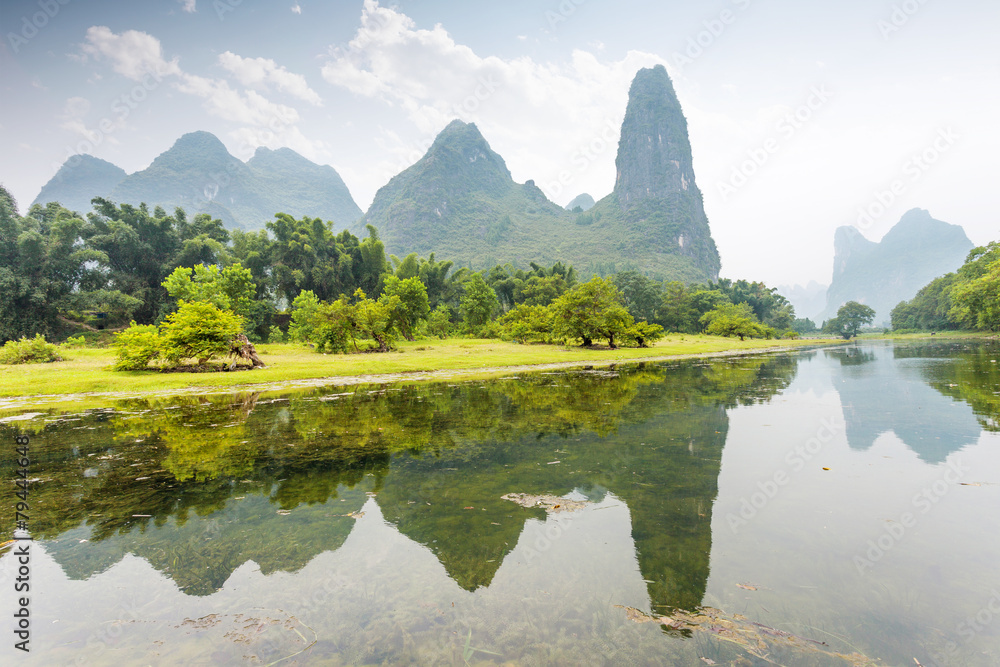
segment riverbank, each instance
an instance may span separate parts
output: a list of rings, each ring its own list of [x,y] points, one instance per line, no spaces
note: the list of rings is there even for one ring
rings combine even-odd
[[[713,336],[673,334],[647,348],[589,349],[551,345],[523,345],[495,340],[471,339],[428,340],[402,343],[397,351],[379,354],[323,355],[297,344],[263,344],[258,351],[267,368],[250,371],[202,373],[168,373],[153,371],[116,372],[110,369],[115,355],[111,349],[80,348],[67,350],[65,362],[0,367],[0,409],[95,399],[106,399],[238,391],[272,391],[297,387],[461,378],[628,362],[652,361],[769,352],[806,346],[837,344],[837,340],[739,340]]]

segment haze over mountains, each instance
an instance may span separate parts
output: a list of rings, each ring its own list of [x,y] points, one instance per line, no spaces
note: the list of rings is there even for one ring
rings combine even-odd
[[[515,184],[502,157],[493,151],[476,126],[456,120],[445,127],[422,158],[381,187],[364,217],[339,176],[331,167],[316,165],[289,149],[269,150],[261,147],[247,164],[232,156],[215,136],[203,131],[186,134],[144,170],[129,175],[109,163],[85,155],[70,161],[44,187],[34,203],[58,202],[83,214],[90,210],[89,198],[100,195],[121,203],[183,207],[188,214],[208,213],[233,228],[260,229],[278,212],[327,219],[362,236],[369,223],[377,228],[388,252],[399,255],[434,252],[459,264],[480,268],[510,261],[515,264],[568,262],[582,270],[605,274],[632,268],[656,277],[696,281],[718,278],[720,262],[695,181],[686,121],[664,66],[639,70],[631,86],[616,163],[617,176],[612,193],[595,204],[589,196],[579,198],[580,213],[553,204],[531,180]]]
[[[414,252],[426,257],[431,251],[460,265],[480,269],[508,262],[518,266],[566,261],[585,274],[636,270],[655,278],[699,282],[719,278],[720,260],[695,180],[687,124],[666,69],[659,66],[638,71],[631,86],[616,159],[617,176],[612,192],[597,202],[584,192],[563,208],[550,201],[532,180],[516,184],[502,156],[494,152],[476,125],[455,119],[442,130],[423,157],[380,188],[367,212],[362,212],[333,167],[317,165],[288,148],[259,148],[246,164],[234,157],[214,135],[203,131],[185,134],[145,169],[130,175],[111,163],[86,155],[72,157],[40,192],[34,203],[56,201],[83,214],[91,209],[90,198],[99,195],[120,203],[183,208],[190,216],[205,212],[233,228],[260,230],[278,212],[325,219],[362,237],[368,224],[376,227],[388,252],[401,256]],[[888,320],[891,309],[933,279],[960,266],[972,244],[960,227],[932,219],[926,211],[914,208],[876,245],[852,227],[841,227],[835,237],[835,272],[829,290],[818,284],[781,288],[797,307],[798,317],[814,317],[819,325],[849,299],[867,303],[877,310],[876,324]]]
[[[900,301],[912,299],[918,290],[935,278],[958,269],[974,246],[961,227],[934,219],[927,210],[916,208],[905,213],[897,224],[877,243],[868,240],[853,226],[838,227],[835,237],[835,256],[832,282],[827,292],[827,304],[820,316],[821,320],[835,316],[839,307],[850,300],[860,301],[876,310],[874,325],[880,326],[889,321],[891,311]]]
[[[317,165],[287,147],[274,150],[261,147],[246,164],[231,155],[220,140],[209,132],[194,132],[181,136],[172,147],[157,157],[147,169],[130,174],[110,163],[87,155],[72,157],[43,188],[33,203],[59,202],[65,207],[85,214],[91,210],[90,198],[101,196],[119,203],[158,205],[169,211],[180,205],[190,216],[206,213],[223,221],[227,227],[248,230],[260,229],[280,211],[297,217],[308,216],[332,220],[342,228],[362,214],[340,176],[332,167]]]

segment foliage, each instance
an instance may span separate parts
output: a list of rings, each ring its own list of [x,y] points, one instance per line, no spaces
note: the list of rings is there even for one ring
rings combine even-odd
[[[451,317],[451,310],[446,306],[442,304],[437,306],[429,315],[427,319],[426,328],[427,333],[442,339],[446,338],[451,334],[452,326],[450,321]]]
[[[69,337],[64,341],[62,342],[62,346],[69,348],[78,348],[85,347],[86,343],[86,338],[82,335],[75,337]]]
[[[500,305],[496,292],[488,285],[481,274],[475,273],[465,285],[465,292],[461,300],[461,312],[467,331],[473,332],[482,327],[490,320],[494,312],[498,310]]]
[[[33,339],[23,338],[16,340],[9,340],[0,349],[0,364],[7,364],[46,363],[64,360],[58,353],[58,349],[55,345],[48,343],[43,335],[37,334]]]
[[[639,320],[655,321],[658,317],[658,309],[662,302],[662,292],[659,285],[651,279],[635,271],[624,271],[614,275],[613,280],[621,295],[623,304],[634,319]]]
[[[112,345],[116,351],[116,358],[113,368],[118,371],[141,370],[146,369],[151,362],[161,358],[163,351],[163,341],[158,327],[154,325],[140,325],[132,321],[130,327],[120,332],[116,333]]]
[[[397,329],[394,325],[394,314],[400,307],[400,298],[396,296],[388,296],[384,295],[377,301],[367,298],[364,292],[360,288],[355,292],[354,323],[359,337],[367,338],[373,340],[377,345],[376,351],[386,352],[393,348],[396,340]]]
[[[909,301],[900,302],[891,312],[892,330],[947,330],[957,328],[958,324],[949,318],[949,312],[953,306],[951,292],[958,279],[958,274],[950,273],[934,280],[923,288]]]
[[[503,337],[522,343],[532,341],[551,342],[553,327],[553,314],[551,308],[539,305],[531,305],[524,303],[517,306],[503,315],[499,321]]]
[[[713,286],[711,282],[709,287],[713,287],[723,294],[732,304],[747,303],[751,308],[755,316],[759,322],[779,330],[791,329],[794,318],[794,309],[784,296],[777,293],[777,288],[768,288],[763,282],[749,282],[745,280],[732,281],[728,279],[721,279]]]
[[[664,337],[664,330],[662,326],[658,324],[652,324],[645,321],[637,321],[627,330],[626,335],[637,347],[646,348],[651,344],[656,342]]]
[[[808,318],[797,318],[792,321],[790,329],[801,335],[812,333],[818,331],[818,328],[812,320]]]
[[[824,332],[839,335],[845,339],[849,339],[857,335],[861,327],[874,321],[875,311],[870,307],[855,301],[849,301],[839,308],[837,316],[826,322],[823,328]]]
[[[197,360],[198,365],[205,365],[215,357],[225,355],[229,350],[232,340],[242,331],[243,321],[241,317],[229,311],[218,308],[215,304],[204,301],[190,303],[181,301],[178,309],[169,315],[160,327],[162,342],[162,355],[169,363],[176,364],[185,359],[193,358]]]
[[[393,326],[397,328],[407,340],[414,340],[414,333],[419,322],[426,318],[430,310],[427,289],[416,275],[402,280],[395,275],[387,275],[384,281],[383,297],[389,299],[397,296],[398,302],[392,313]],[[420,270],[415,267],[415,271]]]
[[[742,341],[746,338],[770,338],[773,334],[773,330],[761,324],[750,305],[746,303],[733,304],[724,302],[701,317],[700,321],[705,325],[705,333],[712,335],[731,337],[738,336]]]
[[[87,223],[77,215],[53,203],[46,207],[34,206],[26,217],[18,216],[15,199],[0,185],[0,342],[43,334],[51,334],[56,330],[59,311],[74,292],[85,293],[101,280],[96,263],[102,256],[77,242]]]
[[[624,336],[635,321],[621,303],[621,295],[611,280],[594,276],[589,282],[578,285],[561,296],[552,304],[553,314],[553,332],[557,338],[580,340],[583,346],[591,346],[594,339],[607,339],[609,347],[615,347],[615,338]]]

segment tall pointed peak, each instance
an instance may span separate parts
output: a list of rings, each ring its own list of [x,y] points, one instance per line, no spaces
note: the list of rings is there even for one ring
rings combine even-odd
[[[615,165],[618,173],[615,182],[615,193],[623,209],[632,206],[642,199],[666,197],[674,193],[690,190],[697,192],[691,160],[691,144],[688,138],[687,122],[665,66],[659,65],[637,71],[630,88]]]

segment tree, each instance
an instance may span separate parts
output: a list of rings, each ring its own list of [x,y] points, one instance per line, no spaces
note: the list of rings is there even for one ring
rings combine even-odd
[[[615,337],[624,335],[635,322],[621,303],[620,293],[611,280],[594,276],[589,282],[575,286],[553,302],[553,331],[556,337],[567,339],[579,339],[584,347],[592,345],[594,339],[604,338],[608,340],[609,347],[615,347]]]
[[[741,341],[748,337],[752,338],[769,336],[770,331],[760,323],[751,307],[745,303],[735,304],[723,303],[701,317],[700,321],[705,327],[705,334],[731,337],[738,336]]]
[[[407,340],[414,340],[414,333],[419,322],[427,317],[429,310],[427,289],[418,277],[414,276],[402,280],[395,275],[387,275],[384,280],[383,293],[384,298],[398,297],[398,305],[392,313],[393,323]]]
[[[506,336],[518,342],[523,343],[532,340],[547,342],[551,339],[553,327],[553,312],[549,307],[536,305],[519,304],[502,316],[499,321]]]
[[[436,307],[429,315],[427,321],[427,332],[431,335],[444,339],[450,335],[452,328],[450,320],[451,316],[451,312],[449,308],[443,304]]]
[[[257,289],[250,271],[237,262],[220,270],[218,266],[197,264],[192,268],[178,267],[164,280],[163,285],[170,297],[179,301],[209,301],[224,310],[229,310],[242,317],[248,334],[257,341],[262,340],[268,331],[274,307],[256,297]]]
[[[169,363],[176,364],[191,357],[197,360],[198,365],[205,365],[215,357],[225,355],[236,336],[241,333],[243,325],[242,318],[230,311],[218,308],[215,304],[208,302],[181,302],[177,310],[169,314],[160,327],[163,344],[163,356]]]
[[[377,344],[377,352],[387,352],[394,347],[397,329],[393,325],[393,313],[399,306],[399,296],[384,296],[377,301],[367,298],[364,292],[360,288],[355,292],[354,319],[355,326],[359,335],[372,340]]]
[[[825,325],[825,330],[835,333],[846,339],[856,336],[862,326],[869,324],[874,320],[875,312],[871,307],[855,301],[849,301],[838,309],[837,316]]]
[[[656,321],[658,313],[658,309],[662,301],[660,286],[654,281],[636,271],[624,271],[616,274],[613,278],[614,283],[621,293],[623,303],[635,320]]]
[[[931,330],[955,329],[959,324],[948,316],[953,306],[951,291],[958,281],[957,273],[949,273],[934,280],[923,288],[909,301],[901,301],[891,312],[892,329]]]
[[[461,300],[461,311],[467,330],[473,332],[484,326],[499,308],[499,301],[495,292],[486,282],[481,274],[475,273],[465,284],[465,293]]]

